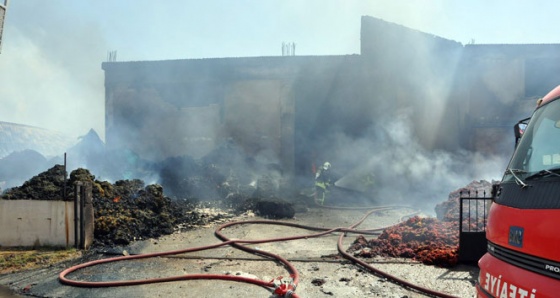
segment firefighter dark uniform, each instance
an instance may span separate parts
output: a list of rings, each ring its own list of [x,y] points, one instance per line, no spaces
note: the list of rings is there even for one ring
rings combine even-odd
[[[331,178],[331,170],[330,172],[331,165],[329,162],[325,162],[322,167],[317,170],[315,177],[315,201],[319,204],[323,205],[325,200],[328,195],[330,191],[329,189],[332,183]]]

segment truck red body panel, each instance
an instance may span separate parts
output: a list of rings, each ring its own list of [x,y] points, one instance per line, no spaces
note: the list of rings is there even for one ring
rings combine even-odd
[[[547,209],[543,210],[533,209],[521,209],[513,208],[496,204],[492,204],[489,214],[486,233],[487,237],[492,243],[527,254],[554,261],[560,261],[560,209]],[[510,230],[511,226],[523,228],[523,239],[522,247],[509,244]]]
[[[523,119],[515,126],[516,148],[502,179],[494,195],[494,200],[489,212],[486,231],[488,251],[479,261],[480,273],[476,289],[478,297],[521,298],[551,298],[560,297],[560,85],[537,102],[537,107],[531,118]]]
[[[539,274],[524,270],[493,257],[489,254],[485,254],[479,262],[480,271],[479,284],[477,284],[477,297],[485,297],[528,298],[559,297],[560,293],[558,286],[558,280],[553,279]]]

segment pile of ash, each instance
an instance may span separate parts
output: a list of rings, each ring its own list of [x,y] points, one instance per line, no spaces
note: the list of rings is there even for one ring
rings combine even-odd
[[[158,184],[145,185],[143,181],[138,179],[126,180],[119,180],[113,183],[98,180],[86,169],[80,168],[72,171],[65,185],[65,171],[63,165],[57,165],[25,182],[22,186],[8,189],[0,198],[11,200],[62,200],[64,187],[66,190],[66,198],[71,201],[74,197],[74,184],[79,181],[92,183],[92,199],[94,210],[94,245],[126,245],[133,241],[150,238],[155,238],[181,230],[191,229],[224,219],[229,213],[237,215],[249,211],[253,211],[266,217],[275,218],[293,217],[295,213],[291,203],[276,199],[271,199],[275,203],[253,197],[255,190],[249,189],[245,190],[237,185],[235,190],[229,189],[230,193],[223,199],[202,201],[195,198],[170,198],[165,195],[163,187]],[[226,212],[209,213],[201,211],[209,208],[222,209]],[[208,181],[200,177],[195,180],[208,186]],[[222,182],[222,189],[229,187],[226,183]],[[200,189],[191,185],[190,189]]]

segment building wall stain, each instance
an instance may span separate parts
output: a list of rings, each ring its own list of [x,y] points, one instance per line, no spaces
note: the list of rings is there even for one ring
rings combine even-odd
[[[317,160],[328,158],[324,148],[335,134],[343,134],[351,138],[365,137],[377,127],[391,125],[391,119],[407,110],[415,139],[428,150],[468,150],[491,154],[511,150],[513,143],[511,128],[518,120],[530,115],[536,99],[560,82],[560,72],[540,74],[534,69],[560,58],[560,45],[467,45],[371,17],[364,16],[361,21],[361,53],[357,55],[327,56],[296,56],[196,59],[158,61],[104,62],[106,97],[106,143],[109,148],[126,148],[154,161],[181,155],[202,156],[224,142],[233,142],[241,146],[250,155],[264,157],[280,164],[288,173],[303,174]],[[534,76],[546,76],[546,80],[537,80]]]

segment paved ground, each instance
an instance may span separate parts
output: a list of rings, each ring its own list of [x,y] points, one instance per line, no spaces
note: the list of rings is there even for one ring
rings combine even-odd
[[[291,261],[300,272],[301,280],[296,292],[302,297],[426,297],[402,288],[343,260],[330,256],[338,253],[336,246],[338,235],[330,235],[318,238],[254,245],[260,249],[278,254]],[[26,295],[38,297],[242,297],[274,297],[268,289],[248,284],[224,281],[201,280],[174,282],[147,285],[107,288],[80,288],[63,285],[58,282],[58,273],[74,263],[70,262],[48,268],[5,275],[0,275],[0,284],[17,291],[25,289]],[[209,273],[238,275],[258,278],[267,281],[287,274],[285,268],[273,262],[230,247],[175,256],[106,264],[81,270],[68,276],[77,280],[102,281],[170,276],[191,273]],[[473,283],[479,270],[473,266],[459,266],[451,270],[422,265],[408,260],[376,258],[372,261],[378,268],[432,289],[460,297],[475,297]],[[212,244],[221,242],[214,236],[214,230],[218,224],[214,224],[207,227],[134,243],[129,247],[111,249],[112,254],[122,253],[124,249],[131,254],[167,251]],[[296,214],[296,218],[287,221],[319,227],[349,226],[366,212],[362,211],[311,209],[307,212]],[[231,238],[244,239],[259,239],[312,233],[308,231],[288,227],[260,225],[241,225],[226,229],[224,233]],[[407,214],[411,210],[392,210],[371,216],[359,228],[375,228],[395,224],[401,216]],[[348,236],[345,241],[346,248],[356,236]],[[259,217],[246,216],[235,220],[253,220]],[[90,258],[99,258],[99,255],[90,254]]]

